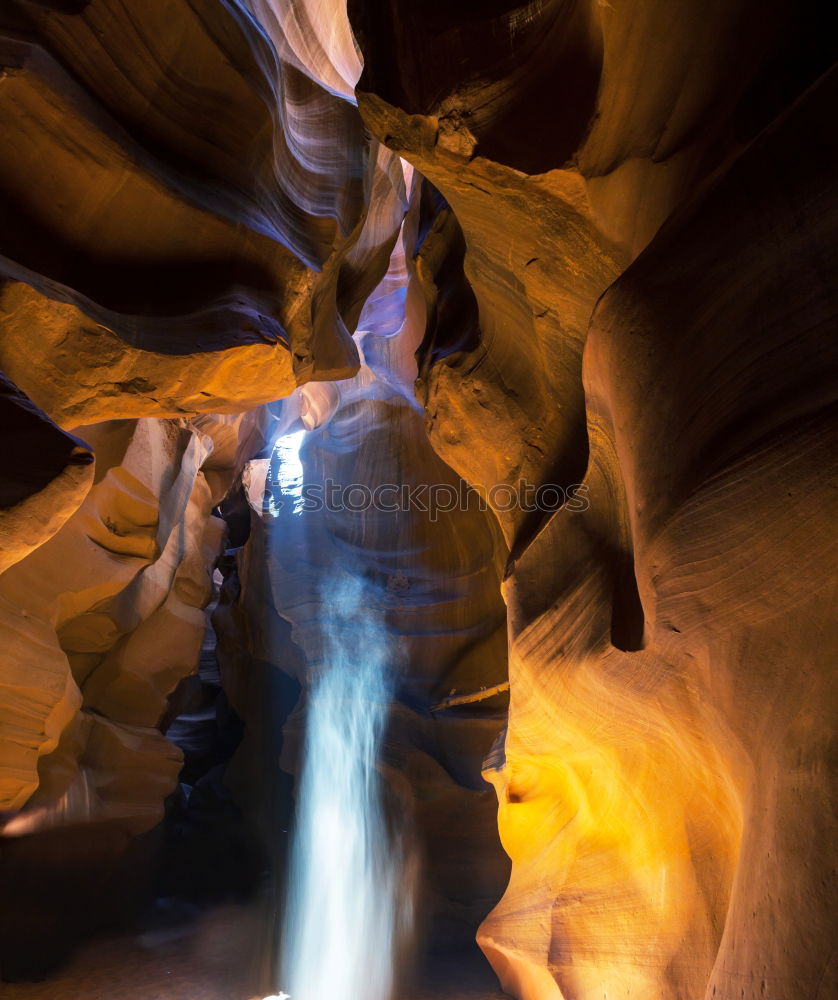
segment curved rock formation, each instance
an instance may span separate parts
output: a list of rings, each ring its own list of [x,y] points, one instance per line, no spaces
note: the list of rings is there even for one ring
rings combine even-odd
[[[508,991],[527,1000],[565,997],[827,995],[836,987],[829,942],[833,914],[821,851],[834,835],[827,717],[835,711],[822,637],[836,606],[827,575],[835,553],[826,539],[834,431],[835,350],[827,330],[835,315],[835,284],[825,276],[835,237],[835,206],[826,181],[835,159],[822,127],[835,83],[828,76],[804,94],[830,57],[816,42],[800,59],[800,40],[816,23],[811,12],[778,5],[743,41],[744,6],[707,17],[702,7],[598,6],[586,20],[578,4],[495,5],[477,10],[438,9],[425,21],[395,3],[355,5],[365,62],[358,103],[372,130],[431,180],[442,196],[417,260],[429,303],[441,302],[454,320],[448,327],[437,309],[424,351],[422,388],[433,446],[472,484],[581,484],[584,502],[553,514],[497,510],[512,550],[503,590],[510,610],[510,716],[506,740],[485,766],[498,792],[500,836],[514,863],[509,888],[478,937]],[[590,79],[599,75],[582,124],[562,115],[563,72],[574,73],[574,109],[583,112]],[[552,136],[531,128],[531,108],[549,96],[559,103]],[[449,269],[463,261],[479,312],[479,329],[464,284]],[[576,54],[562,69],[551,63],[559,44]],[[461,316],[471,316],[469,338],[462,338]],[[515,51],[531,55],[520,73]],[[693,70],[683,63],[687,33]]]
[[[228,778],[252,825],[282,855],[309,686],[322,654],[323,580],[338,564],[368,581],[401,672],[380,767],[391,801],[410,814],[425,854],[423,905],[432,941],[461,945],[474,933],[505,989],[518,1000],[794,1000],[838,993],[834,954],[834,618],[835,336],[835,51],[824,2],[514,0],[413,4],[394,0],[177,0],[128,5],[111,0],[10,0],[0,14],[0,254],[0,409],[7,447],[0,511],[1,818],[11,865],[111,872],[150,843],[180,773],[180,752],[165,736],[198,663],[217,562],[225,577],[216,614],[221,681],[246,730]],[[446,504],[431,511],[367,503],[375,487],[435,485]],[[303,486],[325,489],[328,480],[364,488],[362,508],[301,508]],[[280,458],[305,431],[298,484],[286,481]]]
[[[0,114],[8,144],[0,165],[5,242],[2,363],[10,377],[55,418],[68,426],[113,418],[237,411],[287,395],[298,380],[347,376],[357,369],[357,358],[343,324],[353,325],[351,300],[363,300],[366,277],[355,281],[347,298],[311,294],[330,278],[315,276],[337,252],[347,254],[366,212],[368,147],[355,109],[279,54],[249,12],[234,4],[148,6],[129,12],[108,0],[58,7],[21,1],[11,4],[0,20],[3,87]],[[26,337],[34,323],[40,332],[36,358]]]
[[[163,797],[174,787],[180,765],[179,755],[156,729],[167,710],[167,698],[182,677],[195,670],[206,625],[202,609],[211,595],[210,573],[222,540],[224,523],[209,514],[234,475],[234,455],[214,457],[213,425],[203,420],[201,428],[181,421],[117,421],[83,429],[97,456],[95,481],[80,506],[59,531],[3,574],[0,587],[7,636],[15,641],[4,671],[7,746],[16,750],[3,756],[4,810],[27,808],[6,822],[7,833],[29,832],[51,823],[116,818],[136,830],[148,829],[161,818]],[[236,424],[221,420],[217,422],[222,444]]]

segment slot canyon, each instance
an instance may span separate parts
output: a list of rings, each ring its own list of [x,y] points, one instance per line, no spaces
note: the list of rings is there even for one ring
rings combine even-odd
[[[15,1000],[827,1000],[838,999],[837,771],[838,449],[838,48],[834,4],[817,0],[0,0],[0,419],[0,997]]]

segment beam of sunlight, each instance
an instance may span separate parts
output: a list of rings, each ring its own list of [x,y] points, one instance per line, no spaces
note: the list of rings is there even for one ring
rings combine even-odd
[[[275,443],[275,453],[278,460],[276,464],[276,480],[269,485],[277,487],[271,493],[271,497],[268,503],[268,509],[272,516],[278,516],[280,510],[284,504],[289,503],[294,514],[300,514],[304,509],[303,488],[303,467],[300,455],[300,451],[306,431],[299,430],[280,437]]]
[[[411,932],[412,898],[401,842],[383,808],[380,777],[376,765],[392,692],[392,667],[387,633],[376,615],[374,603],[358,581],[347,577],[324,592],[323,659],[308,694],[305,760],[299,788],[297,818],[283,946],[283,983],[295,1000],[335,1000],[362,997],[366,1000],[391,1000],[397,953]]]

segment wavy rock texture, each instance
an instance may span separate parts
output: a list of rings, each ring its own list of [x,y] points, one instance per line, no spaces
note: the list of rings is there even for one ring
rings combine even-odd
[[[183,753],[166,735],[173,719],[189,705],[206,631],[205,606],[213,594],[212,572],[224,538],[224,522],[210,513],[250,455],[262,445],[263,412],[175,420],[145,419],[89,425],[81,430],[96,456],[95,475],[86,496],[57,532],[0,575],[0,623],[4,649],[0,679],[0,782],[3,844],[2,969],[4,979],[39,978],[52,971],[84,936],[120,923],[147,903],[160,877],[161,821],[181,778]]]
[[[68,795],[93,815],[98,807],[80,763],[88,728],[104,716],[121,725],[150,729],[137,743],[172,759],[147,807],[152,822],[177,769],[171,746],[153,734],[178,678],[193,668],[208,594],[204,576],[221,543],[219,522],[208,515],[245,462],[235,443],[258,450],[252,417],[220,418],[287,395],[304,380],[352,374],[359,364],[351,336],[366,298],[385,272],[404,212],[404,184],[397,157],[365,139],[348,83],[335,90],[332,66],[360,70],[350,32],[329,37],[327,51],[304,45],[289,25],[259,23],[245,6],[205,3],[136,8],[97,0],[80,4],[12,3],[0,15],[1,114],[7,141],[0,162],[4,231],[0,355],[9,375],[49,417],[9,387],[18,448],[40,437],[45,469],[32,469],[4,503],[4,561],[18,563],[2,578],[16,650],[7,680],[15,694],[6,807],[16,811],[42,782],[30,811]],[[91,453],[49,422],[82,429],[95,440],[96,472],[75,463]],[[17,677],[26,658],[45,663],[43,683]],[[34,769],[46,757],[62,776],[53,783]],[[18,828],[33,829],[42,821],[18,816]],[[115,793],[103,812],[121,815]],[[143,810],[125,805],[127,817]]]
[[[60,443],[72,440],[56,426],[78,428],[95,457],[95,474],[65,484],[60,464],[48,467],[67,510],[9,553],[14,563],[0,579],[9,651],[2,674],[7,706],[3,762],[4,830],[19,865],[14,898],[27,899],[27,876],[47,854],[61,867],[60,833],[69,853],[81,831],[95,830],[68,866],[91,882],[97,857],[109,871],[157,826],[180,769],[180,753],[164,735],[198,659],[223,527],[210,512],[264,444],[270,417],[254,406],[288,396],[302,382],[330,380],[289,400],[282,419],[342,429],[342,448],[320,453],[313,474],[347,473],[370,479],[460,483],[430,450],[413,392],[416,350],[425,328],[425,301],[405,250],[415,242],[419,205],[409,212],[412,172],[395,153],[367,136],[353,97],[361,62],[342,4],[182,3],[127,9],[117,2],[32,3],[21,0],[2,13],[0,114],[8,144],[0,158],[4,233],[0,358],[11,376],[47,414],[42,422]],[[401,518],[312,526],[324,552],[298,583],[315,591],[332,552],[348,544],[357,562],[394,580],[387,627],[422,669],[398,694],[386,767],[393,794],[413,804],[430,875],[422,905],[438,943],[466,944],[501,891],[509,869],[495,835],[493,794],[480,777],[480,762],[503,720],[506,652],[498,557],[485,511],[426,523]],[[304,683],[310,668],[292,640],[287,581],[258,592],[260,527],[247,549],[237,578],[250,582],[242,600],[218,612],[224,681],[231,700],[248,722],[248,738],[231,771],[266,844],[278,839],[271,796],[288,792],[287,783],[260,780],[276,719],[264,721],[253,663],[276,663]],[[430,712],[453,689],[479,692],[488,685],[502,688],[494,697]],[[243,480],[261,505],[258,465],[250,464]],[[289,725],[288,767],[303,714],[302,706]],[[313,630],[322,611],[313,600],[310,618],[294,627]],[[264,615],[279,625],[279,636],[258,626]],[[363,372],[342,391],[332,380],[354,374]],[[401,613],[416,619],[399,637]],[[223,628],[226,613],[240,631]]]
[[[180,766],[179,753],[157,730],[180,679],[195,671],[206,625],[202,609],[211,596],[211,571],[223,538],[223,522],[209,514],[233,477],[237,431],[252,421],[238,417],[191,425],[182,421],[118,421],[83,428],[97,455],[95,481],[78,509],[52,537],[1,575],[0,586],[5,635],[12,644],[3,669],[4,704],[3,809],[19,812],[5,824],[6,833],[30,832],[55,823],[116,819],[135,832],[152,827],[161,817],[163,800],[175,785]]]
[[[0,786],[9,870],[85,870],[104,898],[117,859],[136,858],[180,772],[180,754],[164,735],[198,660],[224,527],[212,511],[222,501],[229,535],[217,621],[222,682],[247,731],[229,780],[266,842],[287,824],[291,781],[275,765],[293,771],[324,611],[319,581],[340,558],[377,583],[386,630],[408,664],[392,707],[382,769],[394,798],[413,811],[427,875],[422,904],[435,938],[462,944],[484,917],[477,938],[507,991],[519,1000],[795,1000],[838,993],[834,955],[834,641],[835,281],[835,144],[828,127],[837,98],[825,3],[547,0],[412,4],[391,0],[177,0],[127,5],[116,0],[10,0],[0,13],[0,369],[6,458],[0,517],[0,613],[3,633]],[[471,484],[494,511],[440,512],[438,520],[395,512],[264,513],[262,489],[278,475],[265,450],[277,436],[304,427],[304,481]],[[580,486],[579,501],[555,512],[526,508],[523,485]],[[15,874],[19,939],[60,932],[60,922],[17,906],[29,890]],[[478,769],[504,717],[508,660],[508,728]]]
[[[339,261],[317,275],[337,253],[340,260],[355,244],[365,216],[374,166],[355,107],[302,71],[241,5],[210,2],[137,7],[97,0],[83,4],[11,3],[0,18],[2,81],[0,111],[6,143],[0,165],[4,233],[2,362],[9,376],[61,424],[72,426],[107,419],[241,410],[287,395],[299,380],[347,376],[358,368],[349,334],[366,293],[380,280],[374,268],[329,293]],[[359,251],[385,268],[390,248]],[[39,329],[34,358],[29,331]]]
[[[420,381],[431,441],[450,465],[475,486],[583,483],[589,509],[545,515],[497,509],[511,552],[503,589],[510,613],[510,710],[507,737],[485,763],[499,796],[499,829],[514,866],[507,892],[480,930],[479,941],[508,991],[520,998],[829,996],[837,988],[830,939],[834,916],[827,860],[836,820],[828,722],[836,709],[825,632],[834,610],[831,492],[834,472],[835,288],[826,263],[835,240],[835,205],[827,183],[836,152],[822,125],[835,88],[830,76],[806,91],[831,59],[816,38],[819,11],[777,4],[768,12],[743,4],[710,14],[701,5],[503,4],[424,10],[385,2],[353,5],[352,15],[365,57],[358,104],[371,130],[430,180],[416,262],[429,314]]]

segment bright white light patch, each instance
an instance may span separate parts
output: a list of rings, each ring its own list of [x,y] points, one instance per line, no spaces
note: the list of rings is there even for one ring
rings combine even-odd
[[[273,516],[278,516],[279,512],[286,504],[290,504],[292,513],[300,515],[305,505],[302,497],[303,479],[303,468],[300,456],[300,451],[306,431],[302,430],[278,438],[274,450],[278,460],[276,485],[280,496],[273,498],[270,504],[270,511]]]

